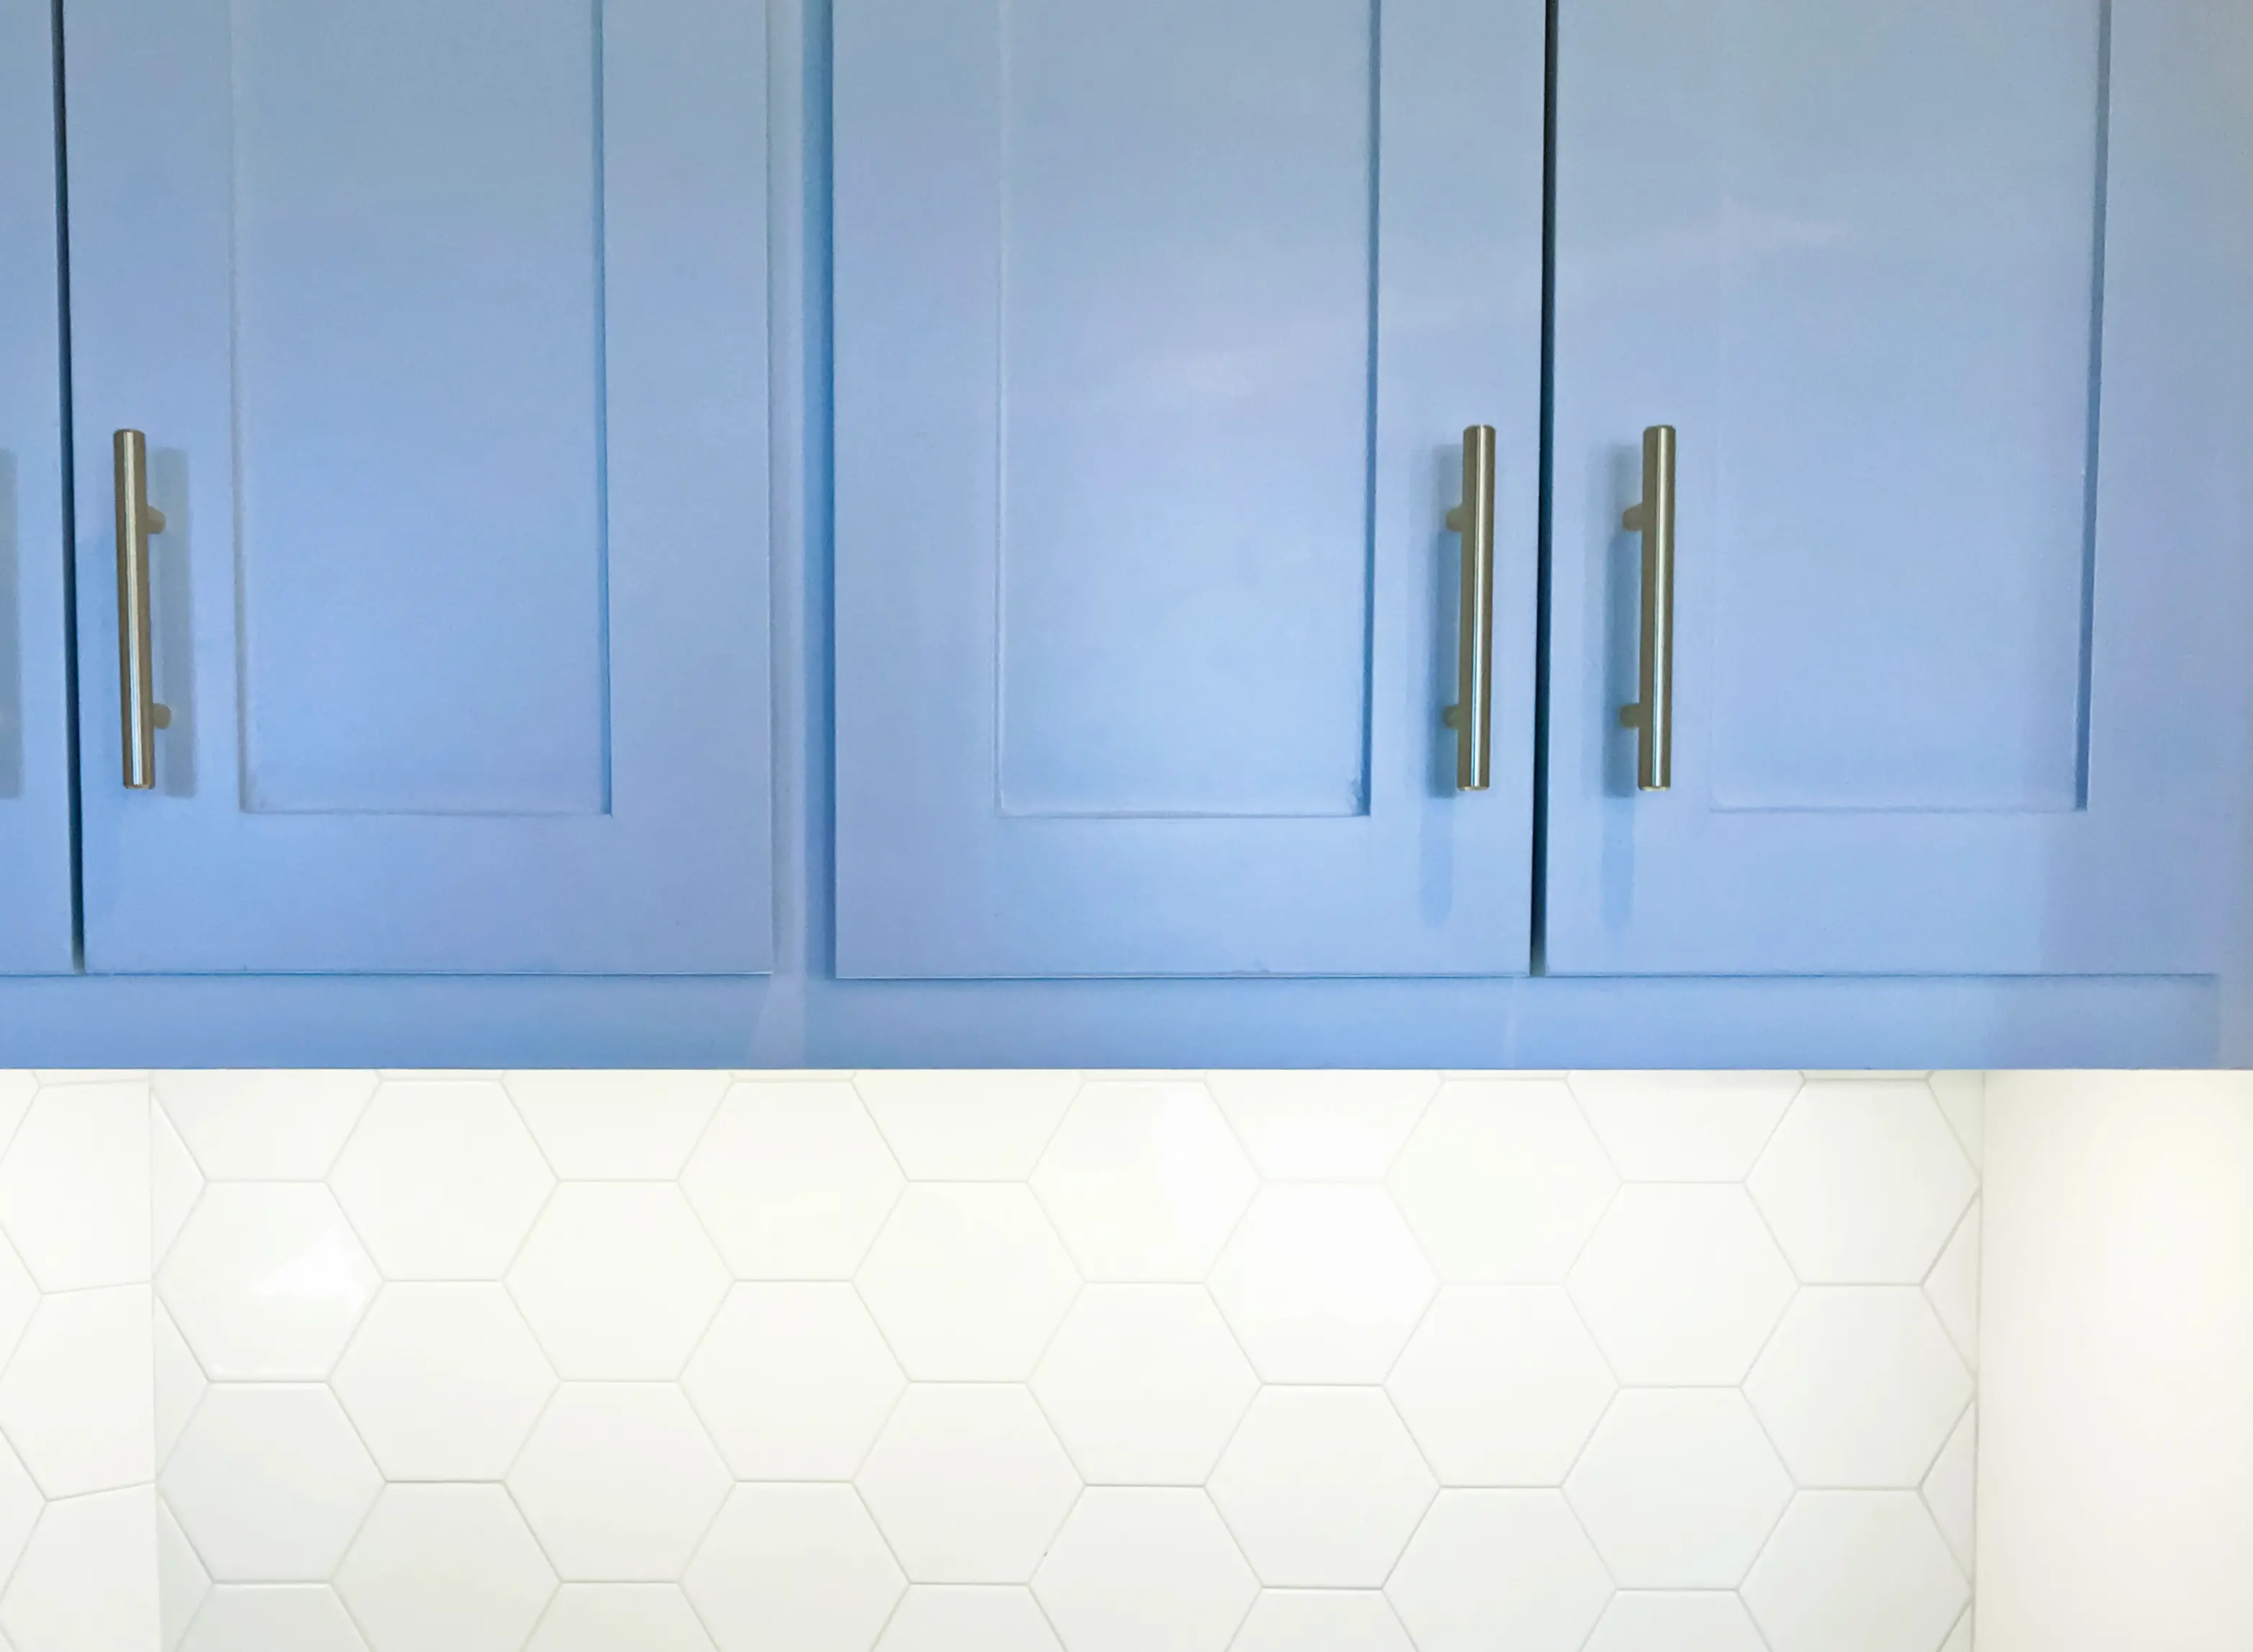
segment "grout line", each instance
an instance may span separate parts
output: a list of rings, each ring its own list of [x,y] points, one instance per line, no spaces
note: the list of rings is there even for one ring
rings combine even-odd
[[[881,1220],[875,1224],[869,1244],[855,1265],[854,1273],[844,1279],[736,1279],[731,1266],[727,1287],[721,1293],[694,1340],[694,1346],[688,1357],[693,1362],[694,1349],[701,1349],[738,1292],[758,1285],[783,1285],[783,1286],[841,1285],[853,1292],[861,1312],[865,1314],[894,1365],[900,1367],[903,1379],[897,1394],[892,1399],[879,1426],[870,1435],[870,1448],[861,1453],[849,1475],[842,1480],[772,1479],[745,1480],[730,1474],[728,1491],[692,1545],[689,1562],[682,1568],[681,1577],[672,1580],[672,1586],[676,1588],[699,1621],[709,1631],[709,1625],[684,1586],[688,1571],[694,1567],[696,1558],[701,1554],[735,1496],[745,1486],[846,1486],[882,1542],[886,1553],[890,1557],[903,1585],[886,1618],[887,1625],[896,1619],[912,1589],[931,1586],[917,1584],[910,1576],[891,1537],[885,1530],[882,1523],[876,1520],[867,1495],[856,1482],[860,1474],[865,1471],[869,1452],[891,1427],[897,1413],[916,1385],[1021,1388],[1034,1403],[1050,1433],[1057,1427],[1034,1391],[1033,1383],[1073,1315],[1086,1299],[1096,1283],[1086,1279],[1070,1248],[1063,1243],[1054,1216],[1031,1188],[1032,1175],[968,1183],[943,1181],[934,1183],[918,1182],[901,1173],[901,1186]],[[1028,1371],[1022,1377],[977,1378],[966,1382],[950,1380],[943,1384],[920,1384],[908,1377],[893,1341],[872,1311],[860,1286],[860,1274],[865,1271],[867,1260],[885,1230],[889,1229],[910,1188],[918,1185],[990,1188],[1015,1185],[1025,1188],[1037,1210],[1043,1228],[1070,1263],[1073,1281],[1071,1295],[1061,1312],[1054,1318]],[[1222,1309],[1210,1286],[1219,1261],[1238,1241],[1258,1203],[1273,1187],[1283,1186],[1374,1188],[1396,1210],[1399,1209],[1399,1202],[1381,1179],[1356,1178],[1349,1181],[1283,1181],[1261,1175],[1255,1176],[1254,1190],[1238,1211],[1221,1244],[1214,1251],[1215,1265],[1198,1280],[1143,1281],[1143,1280],[1106,1282],[1131,1289],[1197,1290],[1203,1302],[1210,1306],[1219,1319],[1231,1346],[1251,1369],[1254,1382],[1250,1396],[1227,1431],[1227,1437],[1213,1460],[1217,1467],[1236,1445],[1252,1412],[1257,1406],[1259,1395],[1268,1388],[1354,1392],[1374,1390],[1382,1398],[1388,1412],[1408,1438],[1433,1484],[1419,1511],[1404,1543],[1385,1570],[1385,1579],[1375,1590],[1327,1585],[1292,1586],[1294,1592],[1306,1590],[1318,1593],[1376,1593],[1380,1598],[1385,1599],[1388,1613],[1399,1619],[1388,1593],[1404,1560],[1450,1492],[1550,1494],[1559,1499],[1608,1578],[1613,1567],[1590,1534],[1586,1518],[1561,1488],[1582,1462],[1624,1393],[1647,1388],[1664,1391],[1706,1391],[1738,1393],[1751,1412],[1761,1434],[1781,1460],[1782,1452],[1776,1448],[1773,1433],[1757,1407],[1750,1404],[1750,1395],[1745,1389],[1750,1375],[1774,1342],[1801,1296],[1811,1288],[1851,1288],[1870,1291],[1870,1289],[1919,1289],[1922,1298],[1929,1302],[1929,1292],[1924,1291],[1938,1265],[1936,1257],[1933,1267],[1926,1269],[1923,1284],[1865,1284],[1860,1286],[1843,1285],[1831,1287],[1810,1287],[1803,1282],[1796,1283],[1790,1300],[1775,1317],[1746,1371],[1735,1383],[1685,1384],[1635,1384],[1634,1386],[1620,1383],[1610,1355],[1605,1350],[1603,1345],[1592,1333],[1587,1334],[1604,1370],[1611,1377],[1614,1387],[1595,1422],[1582,1436],[1564,1475],[1552,1486],[1523,1487],[1455,1486],[1445,1482],[1435,1467],[1425,1442],[1403,1414],[1399,1400],[1390,1390],[1407,1351],[1413,1347],[1449,1292],[1466,1288],[1501,1289],[1520,1293],[1532,1291],[1555,1292],[1566,1302],[1576,1323],[1580,1324],[1585,1333],[1587,1323],[1571,1287],[1571,1275],[1587,1255],[1595,1236],[1610,1219],[1631,1185],[1698,1186],[1697,1187],[1735,1186],[1752,1205],[1762,1230],[1789,1265],[1789,1253],[1775,1239],[1774,1226],[1756,1199],[1749,1198],[1748,1176],[1719,1181],[1669,1181],[1661,1183],[1631,1182],[1621,1175],[1607,1196],[1597,1219],[1592,1223],[1566,1267],[1562,1279],[1544,1279],[1539,1281],[1514,1281],[1468,1286],[1440,1279],[1438,1268],[1430,1266],[1429,1256],[1412,1225],[1405,1224],[1412,1243],[1433,1275],[1432,1287],[1426,1293],[1410,1328],[1386,1363],[1384,1373],[1373,1381],[1338,1381],[1334,1378],[1313,1382],[1277,1382],[1260,1376],[1247,1349],[1235,1320]],[[375,1509],[394,1484],[475,1485],[474,1484],[498,1484],[549,1568],[563,1582],[548,1545],[524,1510],[507,1479],[520,1463],[541,1423],[550,1413],[562,1391],[569,1384],[559,1381],[548,1394],[531,1429],[505,1472],[494,1481],[468,1481],[461,1479],[422,1481],[391,1480],[388,1476],[383,1476],[343,1552],[347,1556],[358,1545]],[[1753,1554],[1747,1575],[1772,1546],[1775,1534],[1803,1495],[1809,1492],[1897,1495],[1907,1489],[1917,1496],[1928,1518],[1931,1518],[1936,1525],[1940,1523],[1923,1484],[1942,1456],[1954,1444],[1964,1425],[1977,1412],[1977,1378],[1973,1374],[1973,1393],[1915,1482],[1908,1485],[1796,1487]],[[519,1266],[532,1236],[547,1219],[566,1185],[578,1185],[559,1175],[555,1176],[534,1219],[529,1222],[499,1279],[478,1279],[459,1281],[408,1281],[380,1278],[376,1293],[394,1286],[417,1282],[462,1286],[499,1284],[514,1311],[522,1314],[521,1305],[518,1304],[507,1276]],[[641,1386],[673,1386],[689,1405],[697,1426],[723,1467],[726,1464],[726,1453],[720,1450],[710,1423],[692,1398],[688,1397],[685,1382],[687,1365],[668,1377],[642,1379],[584,1379],[607,1384],[615,1383],[631,1383]],[[671,1177],[638,1178],[626,1183],[606,1179],[588,1185],[662,1187],[669,1183],[689,1209],[694,1223],[716,1254],[726,1260],[702,1210],[687,1198],[683,1184],[687,1160],[683,1161],[683,1174]],[[1148,1481],[1131,1482],[1128,1489],[1196,1490],[1213,1511],[1239,1557],[1250,1566],[1241,1535],[1210,1492],[1209,1469],[1203,1481],[1194,1486],[1159,1487]],[[194,1418],[201,1413],[212,1387],[327,1386],[333,1395],[333,1380],[302,1381],[300,1379],[254,1379],[241,1384],[213,1384],[206,1373],[207,1387],[182,1424],[183,1433],[193,1425]],[[1941,1248],[1939,1257],[1946,1256],[1980,1209],[1981,1193],[1975,1190]],[[1082,1483],[1056,1534],[1050,1534],[1049,1547],[1051,1549],[1059,1535],[1083,1508],[1089,1490],[1095,1488],[1088,1483],[1075,1461],[1072,1467]],[[508,1098],[513,1115],[531,1137],[542,1161],[554,1175],[554,1161],[525,1120],[521,1105],[512,1094]],[[206,1200],[216,1180],[206,1175],[204,1185],[198,1188],[181,1224],[183,1230]],[[1755,1168],[1766,1157],[1770,1144],[1796,1104],[1796,1096],[1792,1103],[1789,1104],[1780,1112],[1775,1125],[1755,1159]],[[195,1163],[193,1154],[158,1105],[152,1102],[152,1121],[160,1120],[165,1127],[171,1130],[183,1150],[187,1151],[190,1162]],[[72,1292],[47,1293],[48,1295],[79,1294],[140,1286],[141,1281],[80,1288]],[[1440,1087],[1436,1084],[1419,1111],[1419,1120],[1402,1138],[1404,1147],[1419,1127]],[[156,1328],[157,1315],[171,1318],[169,1307],[160,1292],[151,1288],[151,1300],[155,1307],[155,1314],[151,1318],[152,1331]],[[183,1525],[178,1525],[178,1536],[208,1576],[211,1572],[200,1552]],[[1239,1151],[1249,1154],[1243,1147],[1243,1135],[1215,1102],[1216,1110],[1220,1111],[1224,1125]],[[896,1170],[899,1158],[871,1115],[868,1120]],[[240,1185],[327,1185],[325,1179],[291,1178],[280,1183],[262,1182]],[[712,1114],[704,1122],[698,1137],[699,1144],[708,1136],[724,1104],[715,1104]],[[1067,1104],[1046,1140],[1051,1143],[1068,1120],[1073,1104]],[[1038,1595],[1032,1593],[1029,1582],[1009,1586],[1024,1586],[1044,1621],[1054,1623]],[[542,1621],[554,1611],[561,1588],[552,1589],[540,1613]],[[1964,1575],[1967,1587],[1976,1587],[1976,1579],[1959,1557],[1950,1554],[1959,1572]],[[1601,1136],[1596,1138],[1608,1164],[1617,1173],[1617,1162],[1609,1149],[1602,1146]],[[357,1117],[345,1137],[346,1145],[360,1133],[361,1119]],[[365,1324],[366,1310],[345,1341],[347,1348]],[[1588,1124],[1584,1105],[1576,1094],[1573,1098],[1576,1112],[1583,1125]],[[361,1238],[348,1213],[344,1213],[345,1227],[365,1246],[365,1240]],[[1263,1581],[1245,1616],[1256,1608],[1260,1595],[1271,1590]],[[168,1246],[165,1257],[152,1259],[152,1275],[171,1254]],[[342,1606],[342,1593],[334,1588],[333,1576],[323,1586],[329,1586]],[[202,1367],[192,1344],[187,1348],[199,1371]],[[544,1343],[540,1344],[542,1358],[553,1365]],[[169,1511],[170,1502],[160,1489],[156,1494]],[[1048,1550],[1035,1568],[1036,1578],[1042,1565],[1045,1565]],[[1048,1152],[1043,1145],[1035,1168]],[[119,1488],[80,1495],[100,1495]],[[155,1181],[151,1177],[151,1198],[155,1196]],[[868,1113],[865,1102],[859,1103],[864,1115]],[[221,1585],[214,1579],[213,1588],[234,1585]],[[1614,1580],[1614,1593],[1620,1592],[1616,1579]],[[152,1131],[152,1151],[157,1140]],[[1401,1621],[1404,1633],[1407,1633],[1405,1620]],[[197,1608],[199,1617],[204,1609],[201,1605]],[[53,1499],[49,1501],[71,1501],[72,1499]],[[339,1148],[338,1159],[345,1149]],[[1796,1269],[1791,1270],[1796,1280]],[[184,1335],[181,1336],[182,1342],[185,1344]],[[1712,1593],[1723,1593],[1723,1591],[1712,1591]]]
[[[1601,1572],[1611,1584],[1614,1595],[1621,1592],[1622,1587],[1616,1572],[1589,1530],[1586,1520],[1572,1498],[1560,1488],[1552,1494],[1563,1507],[1579,1531]]]
[[[512,1486],[505,1478],[498,1481],[478,1482],[443,1481],[422,1483],[436,1485],[495,1485],[509,1503],[524,1531],[541,1557],[549,1572],[552,1581],[549,1593],[539,1615],[543,1616],[565,1580],[555,1557],[534,1524]]]
[[[1792,1476],[1788,1465],[1784,1465],[1779,1453],[1779,1465],[1784,1467],[1787,1479],[1792,1485],[1792,1491],[1779,1508],[1758,1542],[1753,1548],[1751,1556],[1732,1586],[1733,1591],[1740,1591],[1768,1551],[1794,1506],[1807,1488],[1801,1487]]]
[[[1773,1652],[1773,1643],[1765,1627],[1760,1621],[1745,1596],[1742,1584],[1732,1593],[1737,1599],[1747,1621],[1752,1625],[1760,1647],[1766,1652]],[[1747,1575],[1748,1581],[1750,1574],[1749,1570]]]
[[[521,1103],[506,1084],[504,1074],[495,1073],[492,1081],[500,1091],[511,1113],[531,1143],[555,1184],[560,1185],[564,1180],[525,1113]]]
[[[891,1537],[876,1516],[864,1492],[856,1481],[846,1482],[846,1488],[860,1508],[863,1517],[877,1536],[903,1581],[902,1599],[907,1587],[912,1587],[916,1581]],[[887,1624],[891,1614],[887,1614]]]
[[[557,1583],[551,1590],[520,1646],[527,1647],[538,1640],[541,1631],[555,1611],[560,1600],[564,1585],[559,1577]]]
[[[376,1642],[353,1610],[338,1580],[360,1538],[365,1533],[375,1510],[390,1488],[390,1482],[382,1482],[369,1501],[350,1537],[343,1546],[324,1585],[338,1602],[339,1607],[366,1646],[373,1647]]]
[[[1929,1479],[1968,1420],[1974,1419],[1977,1402],[1976,1391],[1944,1432],[1939,1446],[1930,1455],[1912,1487],[1936,1523],[1940,1523],[1938,1511],[1933,1509],[1927,1488]]]

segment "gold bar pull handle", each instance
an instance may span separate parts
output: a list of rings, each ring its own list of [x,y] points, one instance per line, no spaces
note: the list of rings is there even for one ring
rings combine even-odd
[[[1457,785],[1460,791],[1482,791],[1489,786],[1496,430],[1490,426],[1468,427],[1463,434],[1461,503],[1447,512],[1447,526],[1461,536],[1458,700],[1443,714],[1443,721],[1457,735]]]
[[[154,786],[155,731],[170,725],[170,709],[154,700],[148,545],[149,535],[164,531],[165,517],[147,502],[145,437],[140,430],[121,429],[114,435],[114,477],[115,498],[118,617],[123,785],[129,789],[150,789]]]
[[[1643,501],[1624,512],[1622,526],[1641,536],[1639,701],[1620,708],[1620,724],[1638,731],[1637,787],[1643,791],[1662,791],[1671,788],[1675,534],[1676,429],[1658,425],[1643,433]]]

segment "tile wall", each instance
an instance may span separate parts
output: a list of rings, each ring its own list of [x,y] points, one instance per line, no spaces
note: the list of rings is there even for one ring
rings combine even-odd
[[[144,1075],[0,1073],[0,1646],[21,1652],[135,1652],[155,1644],[160,1629],[150,1534],[155,1454],[150,1351],[150,1091]]]
[[[164,1645],[201,1652],[1932,1652],[1968,1642],[1978,1081],[1311,1075],[158,1075],[157,1404]]]
[[[0,1161],[0,1222],[35,1282],[4,1293],[31,1327],[0,1379],[0,1419],[30,1489],[0,1493],[0,1560],[23,1548],[0,1608],[17,1652],[1967,1652],[1981,1087],[1978,1077],[1388,1074],[187,1074],[51,1089],[0,1077],[16,1140]],[[113,1300],[142,1342],[56,1369],[38,1331]],[[122,1418],[108,1432],[38,1420],[38,1407]],[[148,1263],[157,1256],[151,1405]]]

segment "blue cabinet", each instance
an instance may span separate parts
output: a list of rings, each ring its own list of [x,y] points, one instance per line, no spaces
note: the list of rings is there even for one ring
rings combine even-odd
[[[412,0],[336,8],[285,0],[66,0],[66,47],[86,961],[93,972],[740,972],[770,964],[766,501],[764,18],[734,0],[650,0],[572,9],[527,0]],[[168,709],[148,790],[122,781],[114,431],[146,432],[149,502],[164,521],[148,546],[155,701]]]
[[[845,977],[1517,973],[1604,975],[2195,975],[2225,965],[2245,840],[2244,666],[2229,630],[2245,582],[2242,451],[2252,450],[2238,165],[2250,121],[2211,90],[2215,60],[2245,60],[2223,0],[1920,0],[1861,9],[1784,0],[1575,0],[1557,13],[1544,798],[1529,804],[1537,533],[1540,8],[1443,1],[1088,5],[1057,0],[838,0],[835,68],[837,963]],[[1438,719],[1455,671],[1454,432],[1476,421],[1500,430],[1496,790],[1454,794]],[[1644,634],[1671,644],[1660,672],[1671,784],[1642,789],[1640,700]],[[1664,426],[1668,561],[1624,526],[1644,491],[1643,431]]]
[[[1869,7],[1772,0],[1575,0],[1559,13],[1553,471],[1545,960],[1560,974],[2200,974],[2225,964],[2246,859],[2243,616],[2249,419],[2245,100],[2222,85],[2246,67],[2248,31],[2236,0],[1905,0]],[[1641,431],[1676,429],[1671,789],[1639,791],[1639,733],[1616,714],[1641,699],[1643,544],[1622,523],[1643,494]]]
[[[0,3],[0,975],[66,972],[73,965],[73,900],[64,561],[59,256],[50,17],[45,4]]]
[[[834,20],[836,960],[843,977],[1521,973],[1528,965],[1540,389],[1543,23],[1538,5],[1368,0],[839,0]],[[1464,430],[1496,431],[1492,785],[1461,793],[1444,709],[1455,696],[1459,540],[1445,521],[1461,489]]]
[[[1348,0],[0,0],[0,1064],[2187,1065],[2253,1056],[2253,10],[2240,1]],[[150,784],[125,785],[115,432],[147,449]],[[1489,785],[1459,788],[1466,449],[1492,430]],[[58,235],[55,63],[67,94],[67,235]],[[1665,723],[1668,789],[1639,788],[1640,748]]]

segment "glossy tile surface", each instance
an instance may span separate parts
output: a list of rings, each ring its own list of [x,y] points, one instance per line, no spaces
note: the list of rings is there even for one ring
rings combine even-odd
[[[1979,1080],[1789,1075],[942,1074],[159,1075],[138,1188],[160,1236],[153,1342],[159,1473],[163,1648],[689,1652],[1942,1652],[1970,1600]],[[40,1544],[45,1485],[130,1489],[94,1431],[31,1420],[64,1409],[103,1300],[150,1351],[146,1284],[46,1296],[0,1251],[0,1326],[29,1349],[0,1372],[0,1425],[22,1470],[0,1459],[0,1543]],[[39,1638],[43,1600],[25,1583],[0,1599],[14,1652],[75,1652],[80,1642]]]
[[[0,1642],[16,1652],[142,1652],[159,1639],[159,1565],[181,1555],[176,1535],[164,1540],[152,1496],[158,1419],[151,1377],[159,1351],[151,1292],[151,1235],[158,1204],[150,1088],[143,1073],[0,1073]],[[177,1582],[192,1595],[201,1587],[192,1559]]]

